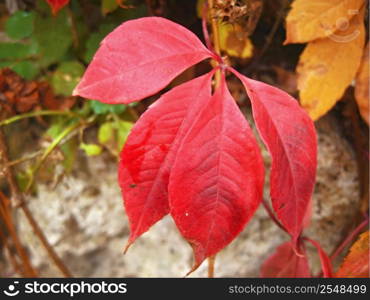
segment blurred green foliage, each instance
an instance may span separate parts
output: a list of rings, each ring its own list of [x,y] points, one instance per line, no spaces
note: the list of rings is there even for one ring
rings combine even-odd
[[[71,96],[73,90],[78,83],[104,37],[125,21],[147,15],[147,8],[144,1],[124,1],[133,7],[128,10],[119,6],[115,0],[92,0],[86,1],[72,0],[54,16],[45,0],[36,0],[27,5],[25,10],[19,10],[4,17],[0,27],[2,34],[0,41],[0,68],[8,67],[27,80],[47,81],[52,87],[54,92],[60,99]],[[106,104],[90,99],[87,101],[83,100],[73,107],[71,114],[45,113],[39,112],[46,119],[48,126],[41,138],[50,144],[60,139],[57,147],[64,158],[61,163],[66,171],[71,171],[78,153],[83,153],[89,156],[100,155],[103,151],[107,151],[118,158],[121,149],[135,121],[127,106],[122,104],[116,105]],[[19,170],[18,178],[22,187],[36,175],[29,172],[34,168],[28,166],[27,170]],[[73,124],[79,124],[72,132],[62,138],[63,132]],[[88,128],[92,128],[95,135],[82,133]],[[36,112],[32,118],[38,116]],[[130,106],[137,105],[133,102]]]

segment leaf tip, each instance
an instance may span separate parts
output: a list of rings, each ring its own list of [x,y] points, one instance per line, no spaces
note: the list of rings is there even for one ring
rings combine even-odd
[[[129,239],[126,244],[123,250],[123,254],[126,254],[129,249],[133,243],[134,242],[130,239]]]
[[[201,264],[201,262],[199,263],[200,262],[196,262],[192,267],[186,274],[184,277],[187,277],[192,273],[198,269]]]
[[[77,85],[72,92],[72,96],[80,96],[79,90]]]

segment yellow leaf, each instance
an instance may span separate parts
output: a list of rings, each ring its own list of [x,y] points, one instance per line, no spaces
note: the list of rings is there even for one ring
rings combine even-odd
[[[245,59],[251,57],[253,53],[253,45],[243,29],[240,25],[236,24],[230,25],[232,24],[223,23],[219,22],[219,28],[220,44],[221,50],[225,51],[228,55]]]
[[[334,277],[358,278],[365,278],[369,277],[369,254],[370,256],[369,247],[369,231],[368,231],[360,235],[359,239],[355,242],[351,248],[349,253],[342,264],[340,268]]]
[[[350,20],[357,15],[359,15],[361,7],[364,5],[364,0],[295,0],[292,5],[292,7],[286,19],[287,36],[285,44],[294,43],[303,43],[315,40],[316,39],[327,37],[338,31],[343,31],[348,27]]]
[[[369,126],[370,121],[369,110],[369,53],[369,42],[364,51],[364,52],[361,64],[356,80],[355,92],[355,96],[360,112],[360,113],[363,118]]]
[[[346,89],[353,80],[360,65],[363,50],[365,37],[365,31],[363,18],[365,10],[361,10],[360,14],[353,18],[348,29],[342,32],[338,32],[328,38],[324,39],[316,40],[308,44],[301,56],[297,69],[298,77],[298,88],[300,91],[300,100],[301,104],[307,111],[313,120],[316,120],[328,112],[343,95]]]

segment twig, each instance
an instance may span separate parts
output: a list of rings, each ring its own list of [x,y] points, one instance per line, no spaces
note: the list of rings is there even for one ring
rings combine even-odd
[[[9,259],[11,264],[13,267],[15,273],[20,275],[21,276],[27,277],[29,275],[23,271],[22,268],[16,258],[13,254],[13,252],[10,246],[4,233],[0,230],[0,240],[8,252]],[[0,274],[0,276],[4,276],[4,274]]]
[[[7,164],[8,167],[18,165],[16,164],[20,164],[24,162],[32,159],[42,154],[44,152],[41,150],[39,150],[30,154],[15,160],[11,161]]]
[[[12,167],[7,166],[9,161],[7,151],[4,134],[0,127],[0,149],[1,155],[5,164],[4,168],[4,172],[8,182],[11,191],[11,195],[13,199],[13,204],[19,203],[21,208],[25,215],[33,230],[36,235],[40,240],[43,246],[54,263],[65,277],[73,277],[69,271],[48,241],[40,228],[40,227],[33,217],[26,203],[23,195],[20,191],[16,182],[13,174]]]
[[[47,250],[48,254],[58,268],[65,277],[73,277],[72,275],[61,259],[59,257],[45,236],[43,232],[38,224],[35,220],[33,216],[25,202],[21,202],[21,207],[31,226],[34,232],[40,240],[45,249]]]
[[[37,273],[36,271],[32,266],[27,255],[26,251],[22,245],[19,239],[14,225],[9,212],[5,205],[6,197],[0,192],[1,203],[0,208],[0,216],[2,216],[1,220],[2,219],[7,230],[13,242],[15,248],[19,256],[22,261],[22,266],[24,267],[23,272],[28,277],[37,277]]]

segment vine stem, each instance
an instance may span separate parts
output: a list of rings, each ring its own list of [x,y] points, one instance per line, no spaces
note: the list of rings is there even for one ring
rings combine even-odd
[[[208,15],[211,23],[212,32],[213,48],[214,52],[219,56],[221,56],[220,41],[218,24],[217,23],[217,19],[213,17],[213,13],[214,1],[212,0],[208,0],[208,8],[210,12]],[[215,86],[216,90],[220,85],[221,81],[221,71],[222,70],[218,69],[215,74]]]

